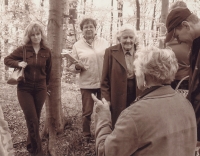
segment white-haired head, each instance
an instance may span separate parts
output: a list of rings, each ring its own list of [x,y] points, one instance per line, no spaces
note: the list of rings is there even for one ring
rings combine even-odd
[[[129,30],[131,30],[135,35],[136,38],[137,36],[136,30],[134,26],[130,24],[125,24],[121,26],[121,27],[117,33],[117,36],[118,42],[120,38],[124,31]]]
[[[145,78],[144,82],[145,80],[147,83],[149,78],[150,79],[155,83],[165,84],[169,84],[174,80],[176,72],[177,72],[178,68],[178,63],[176,57],[174,53],[171,49],[160,49],[154,46],[147,46],[149,47],[144,47],[140,49],[136,52],[134,63],[133,62],[135,69],[135,73],[137,80],[141,80],[141,78]]]
[[[123,48],[123,49],[127,49],[125,48],[125,44],[126,40],[125,42],[126,39],[128,43],[129,41],[129,44],[132,44],[132,48],[135,47],[137,51],[138,48],[139,50],[139,39],[138,39],[136,30],[134,26],[130,24],[124,24],[119,30],[117,34],[117,41],[119,44],[120,42]],[[129,38],[130,40],[128,41],[127,39]]]

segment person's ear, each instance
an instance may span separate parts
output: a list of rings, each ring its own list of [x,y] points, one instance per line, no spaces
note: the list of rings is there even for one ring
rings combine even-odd
[[[182,24],[182,26],[186,28],[186,29],[190,29],[190,25],[188,21],[183,21]]]

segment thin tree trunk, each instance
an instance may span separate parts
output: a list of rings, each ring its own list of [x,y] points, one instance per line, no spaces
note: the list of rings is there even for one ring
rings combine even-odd
[[[85,16],[86,10],[86,0],[84,0],[84,6],[83,13]]]
[[[136,14],[137,18],[136,23],[136,30],[140,30],[140,5],[139,0],[136,0],[136,10],[137,8]]]
[[[4,40],[4,52],[7,57],[8,54],[8,39],[6,38]],[[9,69],[6,65],[5,67],[5,75],[4,79],[7,80],[9,76],[9,71],[8,73]],[[5,29],[4,33],[6,37],[8,36],[9,32],[8,31],[8,26],[6,23],[4,27]],[[7,14],[8,6],[8,0],[5,0],[5,14]]]
[[[162,4],[161,15],[161,21],[160,22],[164,24],[166,23],[166,20],[168,13],[169,0],[162,0]],[[165,38],[164,37],[166,32],[166,28],[164,27],[160,27],[160,37],[161,37],[160,41],[159,42],[159,46],[160,48],[164,48],[164,39],[161,38]]]
[[[103,26],[102,24],[100,31],[100,37],[102,37],[103,27]]]
[[[155,18],[155,14],[156,10],[157,0],[156,1],[154,5],[154,7],[153,11],[154,9],[153,13],[153,17],[152,21],[151,30],[153,30],[154,26]]]
[[[4,52],[7,57],[8,54],[8,39],[4,39]],[[9,67],[7,66],[5,66],[5,75],[4,79],[7,80],[8,80],[9,74]],[[4,33],[8,35],[8,31],[4,31],[6,32]],[[4,26],[7,27],[7,26],[8,25]]]
[[[110,30],[110,42],[111,40],[110,45],[111,47],[112,43],[112,36],[113,22],[113,0],[111,0],[111,17]]]
[[[123,1],[122,0],[118,0],[117,3],[118,16],[117,23],[117,28],[118,28],[123,25]]]

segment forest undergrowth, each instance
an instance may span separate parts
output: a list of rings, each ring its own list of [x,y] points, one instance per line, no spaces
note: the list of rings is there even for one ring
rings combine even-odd
[[[82,132],[81,120],[82,120],[81,116],[82,112],[81,99],[80,91],[77,85],[68,83],[62,82],[62,89],[61,94],[63,111],[68,120],[68,124],[65,128],[64,133],[60,134],[57,138],[55,144],[57,151],[57,156],[95,156],[95,146],[94,135],[93,135],[91,140],[88,144],[83,141],[81,132]],[[26,149],[26,144],[27,130],[25,121],[23,113],[18,102],[16,86],[9,85],[5,82],[0,81],[0,103],[3,110],[5,119],[8,123],[11,134],[15,152],[15,156],[30,156]],[[40,126],[40,131],[41,133],[44,126],[45,118],[45,104],[41,112]],[[48,149],[48,138],[44,138],[42,141],[42,145],[45,155],[43,156],[49,156],[47,149]],[[94,121],[92,115],[92,123],[91,127],[92,135],[94,132]]]

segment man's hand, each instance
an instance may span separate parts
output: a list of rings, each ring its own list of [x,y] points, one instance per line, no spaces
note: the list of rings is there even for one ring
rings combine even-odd
[[[110,110],[110,103],[105,100],[105,98],[104,98],[101,100],[100,100],[93,94],[91,94],[92,98],[93,99],[96,106],[96,111],[102,108],[105,109]]]

